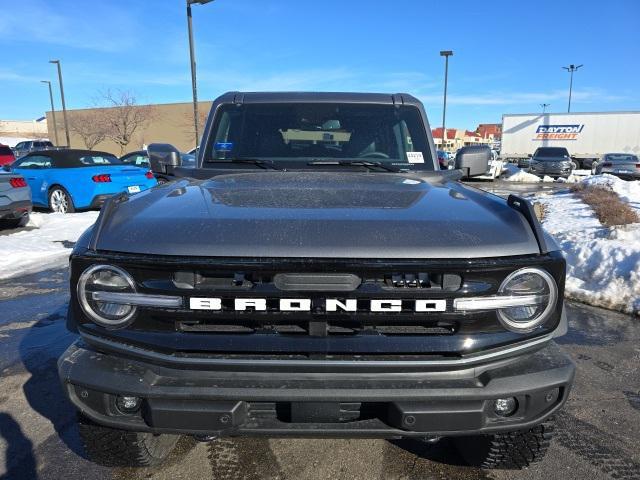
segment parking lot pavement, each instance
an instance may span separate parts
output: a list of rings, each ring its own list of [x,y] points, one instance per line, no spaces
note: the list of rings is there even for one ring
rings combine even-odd
[[[3,480],[27,478],[52,479],[300,479],[552,479],[639,479],[640,472],[640,321],[636,318],[576,304],[569,304],[570,333],[559,341],[578,364],[576,384],[564,412],[558,417],[559,431],[545,460],[524,472],[484,471],[466,466],[446,440],[431,446],[413,441],[272,439],[226,439],[207,444],[184,438],[166,465],[155,469],[108,469],[94,465],[84,458],[75,424],[74,411],[63,397],[56,373],[56,359],[75,338],[65,330],[64,320],[68,300],[66,270],[51,270],[42,273],[0,282],[0,476]]]

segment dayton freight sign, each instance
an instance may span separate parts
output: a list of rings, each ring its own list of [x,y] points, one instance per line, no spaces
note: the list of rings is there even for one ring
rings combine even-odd
[[[584,124],[576,124],[574,125],[542,125],[538,126],[534,140],[576,140],[584,128]]]

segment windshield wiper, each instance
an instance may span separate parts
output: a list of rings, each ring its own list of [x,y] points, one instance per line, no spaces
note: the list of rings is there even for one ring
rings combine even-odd
[[[231,158],[229,159],[218,159],[208,160],[207,163],[227,163],[250,164],[255,165],[261,168],[265,169],[282,170],[276,166],[273,161],[269,160],[262,159],[248,158]]]
[[[308,165],[315,166],[324,166],[329,165],[334,166],[361,166],[373,171],[375,168],[379,168],[389,172],[399,173],[401,170],[392,166],[386,165],[382,162],[369,161],[363,160],[330,160],[328,161],[314,161],[308,162]]]

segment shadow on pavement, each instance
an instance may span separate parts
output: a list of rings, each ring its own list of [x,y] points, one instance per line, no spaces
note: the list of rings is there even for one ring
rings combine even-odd
[[[32,443],[28,438],[24,436],[19,424],[8,413],[0,412],[0,437],[6,441],[7,445],[5,457],[5,468],[6,474],[0,476],[0,480],[8,480],[12,478],[37,479],[36,466]]]

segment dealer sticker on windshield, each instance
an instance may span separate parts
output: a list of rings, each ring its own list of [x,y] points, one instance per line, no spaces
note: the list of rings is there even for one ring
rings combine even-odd
[[[233,150],[233,146],[234,146],[233,142],[216,142],[214,146],[214,150],[221,152],[229,152]]]
[[[424,160],[423,155],[421,151],[416,151],[418,152],[406,152],[408,162],[413,164],[418,163],[424,163]]]

